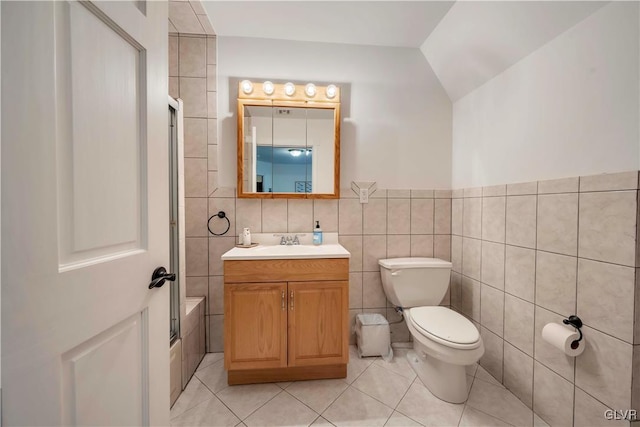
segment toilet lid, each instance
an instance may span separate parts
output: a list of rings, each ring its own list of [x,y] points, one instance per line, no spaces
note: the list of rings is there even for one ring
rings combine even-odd
[[[459,344],[472,344],[477,342],[480,338],[478,330],[470,321],[460,314],[448,308],[439,306],[429,306],[412,308],[410,314],[415,325],[425,333],[449,342]]]

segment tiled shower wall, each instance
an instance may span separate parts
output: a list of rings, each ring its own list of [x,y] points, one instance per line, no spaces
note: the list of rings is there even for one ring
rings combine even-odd
[[[315,220],[319,221],[324,232],[339,232],[339,242],[351,253],[350,268],[350,290],[349,294],[351,322],[357,313],[370,312],[384,314],[390,321],[401,320],[386,299],[381,283],[378,260],[388,257],[421,256],[434,256],[450,260],[451,191],[432,190],[377,190],[370,198],[369,203],[361,204],[352,189],[342,189],[340,200],[262,199],[238,199],[234,188],[219,188],[209,200],[209,216],[223,210],[231,220],[231,229],[226,236],[209,238],[209,267],[208,290],[206,281],[199,279],[196,287],[190,282],[191,291],[208,297],[209,304],[210,336],[209,341],[210,351],[223,351],[223,271],[220,256],[236,243],[238,232],[247,226],[255,233],[287,232],[292,233],[311,233]],[[410,341],[410,335],[404,322],[391,325],[393,341]],[[211,224],[214,232],[224,231],[227,222],[214,217]],[[203,214],[197,228],[206,232],[206,219]],[[447,297],[443,304],[449,304]]]
[[[637,259],[638,171],[624,173],[456,190],[452,194],[452,264],[451,306],[477,322],[487,351],[479,363],[551,425],[598,425],[606,422],[603,417],[605,408],[621,409],[638,408],[637,383],[639,377],[635,375],[632,393],[632,374],[639,369],[640,328],[634,326],[639,311],[637,285]],[[549,322],[559,323],[570,314],[576,314],[583,320],[586,345],[583,355],[571,359],[541,339],[542,327]]]
[[[202,296],[201,288],[207,288],[209,240],[206,225],[209,197],[217,187],[217,122],[216,102],[217,98],[216,85],[216,38],[210,35],[186,34],[169,34],[169,93],[173,98],[182,98],[184,107],[184,140],[186,259],[186,271],[187,279],[185,296]]]

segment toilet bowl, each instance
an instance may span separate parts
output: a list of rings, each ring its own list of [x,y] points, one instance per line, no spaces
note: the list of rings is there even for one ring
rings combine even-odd
[[[445,307],[435,306],[413,308],[404,311],[406,322],[414,342],[413,352],[409,352],[407,357],[414,370],[421,380],[435,396],[445,401],[453,403],[462,403],[466,401],[468,394],[466,371],[465,366],[475,364],[482,356],[484,352],[484,345],[476,327],[468,320],[458,313]]]
[[[408,361],[420,379],[435,396],[445,401],[453,403],[462,403],[467,400],[468,392],[465,366],[477,363],[484,353],[484,345],[477,328],[465,317],[449,308],[437,305],[443,300],[449,285],[451,263],[436,258],[397,258],[379,260],[384,291],[390,301],[395,305],[402,308],[407,325],[413,339],[413,350],[407,353]]]

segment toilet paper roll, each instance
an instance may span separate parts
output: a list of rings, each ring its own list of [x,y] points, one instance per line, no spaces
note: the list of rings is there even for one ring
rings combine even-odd
[[[549,323],[544,326],[542,332],[542,338],[550,344],[562,351],[568,356],[575,357],[579,355],[584,351],[585,343],[584,337],[578,344],[577,348],[573,349],[571,346],[573,342],[579,340],[580,334],[573,328],[569,328],[557,323]]]

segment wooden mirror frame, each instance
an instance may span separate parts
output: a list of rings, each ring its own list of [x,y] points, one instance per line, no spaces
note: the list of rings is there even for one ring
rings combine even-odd
[[[340,89],[336,87],[336,95],[332,98],[326,97],[326,86],[316,86],[316,94],[312,97],[306,95],[304,85],[295,85],[295,93],[291,96],[286,95],[284,90],[285,84],[273,84],[274,90],[271,95],[264,94],[262,87],[262,82],[252,82],[253,90],[248,94],[242,91],[243,80],[238,85],[237,114],[237,198],[276,198],[299,199],[338,199],[340,195]],[[244,191],[244,117],[245,106],[259,106],[334,109],[334,193],[252,193]]]

